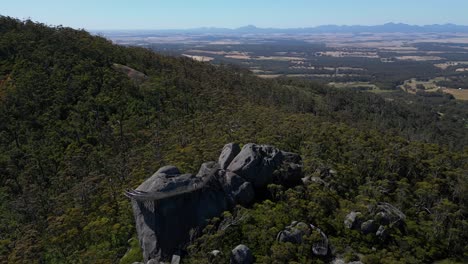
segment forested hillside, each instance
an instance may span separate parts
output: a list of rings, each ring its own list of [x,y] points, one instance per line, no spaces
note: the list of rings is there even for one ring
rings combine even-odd
[[[272,184],[269,197],[250,208],[241,208],[212,223],[191,247],[184,261],[191,263],[207,263],[207,252],[219,248],[227,257],[231,248],[240,243],[249,244],[258,263],[321,263],[327,260],[313,257],[299,245],[275,242],[277,232],[294,220],[308,222],[320,227],[329,236],[335,254],[348,260],[359,259],[366,263],[429,262],[440,260],[467,262],[468,223],[467,218],[468,186],[468,104],[445,97],[423,98],[409,95],[384,98],[370,93],[338,90],[305,81],[284,79],[276,80],[259,79],[248,71],[227,65],[215,66],[185,58],[163,56],[144,49],[118,46],[84,31],[0,17],[0,263],[130,263],[141,259],[134,241],[135,231],[130,203],[123,195],[123,190],[136,186],[163,165],[173,164],[185,171],[195,173],[202,162],[216,159],[224,144],[228,142],[272,144],[284,150],[297,152],[303,157],[305,176],[317,177],[308,184],[288,190]],[[405,228],[392,233],[384,240],[346,228],[343,223],[346,215],[353,210],[364,212],[379,202],[391,203],[406,215]],[[219,224],[232,218],[242,219],[231,228],[219,229]]]

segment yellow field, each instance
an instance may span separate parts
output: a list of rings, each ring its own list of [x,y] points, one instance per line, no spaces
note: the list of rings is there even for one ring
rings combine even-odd
[[[457,99],[460,100],[468,100],[468,89],[458,89],[446,88],[441,90],[443,91],[443,92],[451,94]]]

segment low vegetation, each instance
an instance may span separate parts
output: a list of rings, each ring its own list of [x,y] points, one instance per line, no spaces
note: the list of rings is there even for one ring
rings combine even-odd
[[[187,58],[162,56],[145,49],[116,46],[104,38],[91,36],[87,32],[0,17],[0,263],[117,263],[132,263],[138,255],[134,238],[135,232],[130,203],[122,194],[124,189],[136,186],[163,165],[174,164],[183,171],[196,172],[202,162],[215,159],[226,142],[252,142],[272,144],[281,149],[297,152],[303,156],[305,175],[321,178],[326,184],[311,183],[291,190],[271,185],[269,197],[250,208],[242,208],[211,221],[200,238],[190,247],[184,263],[207,263],[207,252],[219,248],[226,256],[233,245],[241,242],[250,246],[258,262],[271,263],[319,263],[325,260],[311,257],[304,247],[274,242],[276,233],[293,220],[315,224],[330,236],[335,255],[350,260],[361,258],[365,263],[432,262],[440,260],[466,262],[468,178],[468,162],[467,103],[444,97],[427,97],[398,93],[384,97],[371,93],[336,89],[307,81],[287,79],[266,80],[258,78],[249,71],[229,65],[214,66]],[[407,232],[392,234],[386,243],[347,229],[343,225],[344,216],[352,210],[362,210],[377,202],[390,202],[407,214]],[[225,230],[218,229],[221,221],[244,215],[245,219]],[[142,78],[129,79],[129,71]]]

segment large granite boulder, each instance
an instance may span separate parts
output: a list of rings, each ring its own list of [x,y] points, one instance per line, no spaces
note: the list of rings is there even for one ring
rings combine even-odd
[[[238,155],[241,150],[239,145],[236,143],[230,143],[225,145],[219,157],[218,162],[219,165],[221,169],[225,170],[236,156]]]
[[[247,181],[252,183],[255,188],[262,188],[273,182],[284,183],[294,182],[298,184],[301,184],[302,166],[300,156],[293,153],[284,152],[272,146],[266,145],[259,145],[251,143],[244,145],[240,152],[232,161],[229,165],[226,170],[233,172],[242,177]],[[285,167],[287,171],[283,171]]]
[[[168,260],[189,242],[191,230],[205,226],[208,219],[218,216],[224,211],[229,210],[229,203],[225,193],[216,178],[212,176],[198,177],[191,174],[174,174],[179,171],[174,167],[166,166],[157,171],[154,175],[144,182],[135,190],[128,194],[132,199],[132,203],[138,236],[145,262],[151,259]]]
[[[195,234],[207,224],[207,220],[221,215],[223,211],[229,210],[238,204],[245,206],[251,205],[255,199],[256,188],[264,188],[271,182],[292,184],[296,182],[301,184],[301,159],[299,155],[282,151],[272,146],[266,145],[246,144],[241,150],[238,144],[230,143],[225,146],[217,162],[206,162],[202,164],[197,174],[183,174],[174,166],[164,166],[134,190],[127,191],[126,195],[131,198],[139,241],[142,248],[145,263],[149,260],[169,261],[173,255],[180,255],[184,250]]]
[[[255,192],[252,184],[233,172],[225,172],[225,182],[224,186],[227,194],[233,201],[233,202],[241,205],[246,206],[250,205],[253,201],[255,197]]]
[[[232,250],[230,260],[230,264],[252,264],[254,261],[253,256],[250,249],[246,246],[241,244],[237,246]]]

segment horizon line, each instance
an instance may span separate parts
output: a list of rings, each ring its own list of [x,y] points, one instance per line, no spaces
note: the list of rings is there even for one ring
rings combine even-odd
[[[389,25],[401,25],[415,27],[443,26],[455,26],[468,27],[468,25],[451,23],[451,22],[442,23],[426,24],[410,24],[402,22],[389,22],[381,24],[323,24],[312,26],[285,27],[261,27],[251,24],[247,24],[243,26],[235,27],[225,27],[207,26],[203,26],[188,28],[123,28],[81,28],[90,31],[99,31],[97,30],[106,31],[179,31],[202,30],[204,29],[209,30],[213,29],[224,30],[237,30],[247,28],[266,30],[271,29],[285,30],[304,29],[311,29],[329,26],[344,27],[373,27]]]

